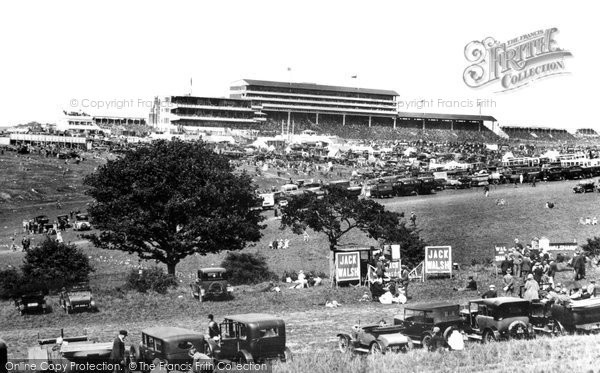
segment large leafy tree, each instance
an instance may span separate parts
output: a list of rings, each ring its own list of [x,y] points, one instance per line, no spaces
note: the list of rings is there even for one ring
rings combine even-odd
[[[110,161],[85,179],[85,183],[90,189],[86,192],[96,200],[89,209],[92,224],[102,232],[87,236],[97,247],[135,253],[141,258],[166,263],[169,274],[175,274],[176,265],[184,258],[195,253],[202,255],[228,250],[242,250],[248,242],[260,240],[263,216],[252,207],[260,205],[251,179],[246,173],[236,174],[226,158],[215,153],[202,142],[159,141],[127,152],[117,160]]]

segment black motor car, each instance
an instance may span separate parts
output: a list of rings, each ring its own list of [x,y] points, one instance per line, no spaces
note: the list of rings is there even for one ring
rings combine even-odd
[[[46,304],[45,295],[41,292],[30,293],[24,294],[19,297],[15,300],[15,306],[21,315],[28,313],[40,312],[41,313],[48,313],[51,311],[50,307]]]
[[[394,317],[394,325],[402,326],[401,332],[412,339],[414,344],[418,344],[424,347],[428,347],[433,336],[433,327],[439,327],[442,332],[445,339],[448,339],[454,330],[462,331],[466,326],[464,318],[461,317],[459,304],[447,303],[434,303],[422,305],[405,306],[404,314]]]

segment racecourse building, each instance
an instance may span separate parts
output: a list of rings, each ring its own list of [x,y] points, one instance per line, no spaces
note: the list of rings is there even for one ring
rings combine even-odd
[[[397,92],[389,90],[333,86],[307,83],[280,82],[248,79],[244,79],[233,83],[230,89],[230,98],[251,100],[253,107],[260,107],[269,120],[277,122],[288,122],[292,121],[305,122],[317,125],[321,124],[333,124],[390,125],[395,126],[397,111]]]
[[[261,111],[260,105],[254,105],[248,100],[242,99],[207,97],[185,96],[171,96],[162,98],[156,97],[149,115],[149,124],[159,130],[165,131],[180,128],[191,131],[217,127],[224,128],[240,128],[253,129],[259,123],[266,120],[264,115]]]

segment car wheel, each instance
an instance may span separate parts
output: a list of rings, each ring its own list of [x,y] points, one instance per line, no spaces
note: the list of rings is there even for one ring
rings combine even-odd
[[[514,322],[510,324],[508,329],[510,333],[510,337],[514,339],[527,339],[529,336],[529,332],[526,324],[520,321],[514,321]]]
[[[555,320],[554,321],[552,327],[552,336],[562,336],[566,335],[566,331],[565,329],[559,321]]]
[[[351,347],[351,343],[350,339],[346,336],[339,336],[338,341],[338,348],[340,352],[345,353],[349,352]]]
[[[428,350],[430,349],[431,341],[432,339],[432,335],[427,333],[422,337],[421,342],[422,347]]]
[[[372,343],[369,349],[370,354],[373,355],[379,355],[384,353],[384,350],[378,341],[376,341]]]
[[[496,342],[497,340],[496,335],[491,331],[487,331],[485,332],[484,332],[482,340],[483,343],[487,343]]]
[[[248,357],[246,357],[246,355],[242,353],[240,353],[238,357],[238,362],[242,364],[253,364],[254,362],[254,360],[250,354],[248,352]]]

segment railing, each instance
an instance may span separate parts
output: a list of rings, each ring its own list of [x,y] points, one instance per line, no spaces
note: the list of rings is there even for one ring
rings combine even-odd
[[[418,279],[422,282],[424,282],[424,262],[422,262],[414,268],[409,272],[409,279],[411,280]]]

